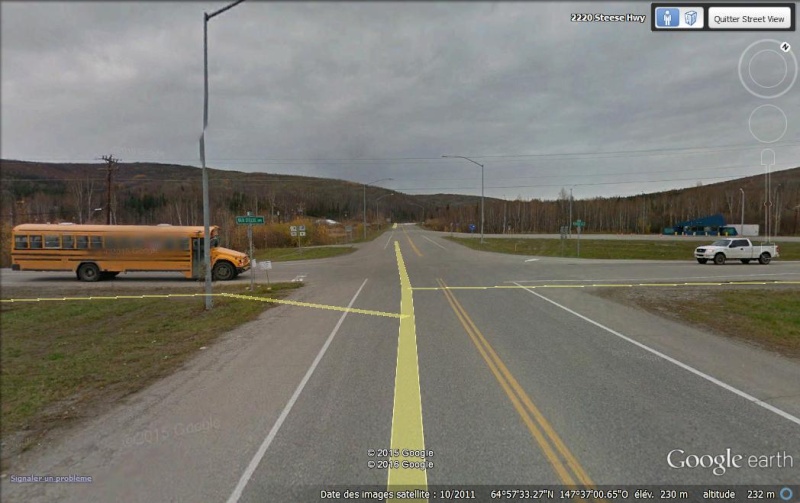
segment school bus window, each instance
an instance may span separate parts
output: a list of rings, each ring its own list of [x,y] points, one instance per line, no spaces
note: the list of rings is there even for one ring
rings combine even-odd
[[[60,248],[60,235],[45,235],[44,240],[44,247],[48,249],[56,249]]]
[[[90,247],[95,249],[102,248],[103,248],[102,240],[102,236],[90,236]]]
[[[116,237],[110,236],[105,238],[105,247],[108,249],[119,249],[120,247],[119,239]]]
[[[76,239],[76,244],[78,249],[87,249],[88,247],[88,236],[77,236]]]
[[[30,244],[32,249],[41,249],[42,247],[42,236],[36,235],[34,236],[30,236]]]
[[[67,249],[72,249],[74,246],[74,236],[70,235],[66,235],[62,236],[62,248]]]
[[[27,249],[28,247],[28,236],[26,235],[18,235],[16,236],[15,237],[15,249]]]

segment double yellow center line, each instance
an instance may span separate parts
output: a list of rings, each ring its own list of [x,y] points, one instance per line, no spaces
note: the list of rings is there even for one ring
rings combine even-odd
[[[437,280],[452,309],[493,374],[509,398],[525,424],[564,485],[573,486],[581,485],[587,488],[595,488],[592,481],[561,439],[505,365],[442,279]]]
[[[417,256],[422,257],[423,255],[411,239],[410,235],[409,235],[406,230],[404,226],[403,228],[403,232],[405,235],[411,247],[416,254]]]

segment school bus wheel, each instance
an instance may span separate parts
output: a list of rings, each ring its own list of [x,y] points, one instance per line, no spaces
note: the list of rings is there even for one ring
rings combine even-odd
[[[231,263],[226,261],[219,261],[214,266],[212,270],[212,275],[214,280],[218,280],[225,281],[234,279],[236,275],[235,269]]]
[[[100,272],[99,268],[96,264],[92,263],[84,263],[79,266],[77,273],[78,279],[82,281],[93,282],[99,281],[100,277]]]

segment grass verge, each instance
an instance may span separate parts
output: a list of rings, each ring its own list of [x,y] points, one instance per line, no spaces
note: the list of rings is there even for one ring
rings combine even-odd
[[[103,406],[141,389],[158,378],[168,375],[220,335],[245,322],[255,319],[260,313],[276,304],[215,296],[213,311],[205,311],[201,297],[166,298],[1,303],[0,308],[0,354],[2,410],[1,434],[5,443],[9,435],[16,437],[12,445],[4,446],[4,457],[27,449],[44,436],[48,430],[87,415],[98,406]],[[241,286],[218,286],[215,291],[281,298],[303,283],[275,283],[269,286],[259,284],[253,293]],[[124,292],[130,295],[171,293],[166,288]],[[75,297],[86,297],[85,292],[76,292]],[[59,297],[72,295],[59,293]]]
[[[696,326],[720,334],[745,341],[792,358],[800,358],[800,291],[795,288],[758,289],[749,287],[722,290],[708,289],[675,289],[664,287],[656,289],[616,289],[598,290],[596,294],[616,301],[634,305],[659,315]]]
[[[348,254],[354,252],[357,248],[350,246],[327,246],[323,247],[303,248],[300,250],[293,248],[269,248],[257,250],[255,254],[256,261],[275,261],[273,262],[304,260],[328,258]]]
[[[678,241],[667,239],[662,241],[646,240],[606,240],[581,238],[580,243],[580,258],[597,259],[632,259],[655,260],[693,260],[693,250],[703,244],[711,244],[713,238],[707,243],[695,241]],[[562,239],[519,239],[497,238],[485,239],[484,245],[476,238],[445,237],[450,240],[473,249],[494,252],[511,254],[577,258],[577,237],[565,240],[562,247]],[[800,260],[800,243],[794,242],[779,243],[780,260]]]

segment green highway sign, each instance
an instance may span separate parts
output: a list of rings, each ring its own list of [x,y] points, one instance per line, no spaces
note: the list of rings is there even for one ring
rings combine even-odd
[[[585,226],[585,222],[581,220],[576,220],[578,221],[573,222],[573,225],[577,227],[581,227]]]
[[[265,217],[261,216],[236,216],[236,224],[265,224]]]

